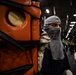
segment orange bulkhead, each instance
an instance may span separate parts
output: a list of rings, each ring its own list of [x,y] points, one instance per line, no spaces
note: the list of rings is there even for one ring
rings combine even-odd
[[[39,40],[38,38],[41,37],[39,35],[36,34],[39,32],[39,18],[40,18],[40,14],[41,13],[39,8],[39,2],[31,2],[31,5],[28,4],[28,5],[24,5],[24,4],[23,5],[18,4],[18,7],[17,4],[15,3],[16,5],[15,7],[13,2],[15,2],[14,0],[13,2],[10,1],[2,0],[8,2],[8,4],[5,5],[9,5],[10,7],[4,5],[0,5],[0,12],[3,12],[0,14],[0,17],[1,17],[0,22],[1,24],[0,25],[2,26],[0,28],[1,31],[5,32],[7,34],[16,40],[19,40],[19,41],[29,41],[33,39],[31,37],[32,36],[32,33],[31,32],[36,31],[36,33],[35,34],[38,36],[36,40]],[[10,3],[13,3],[13,4],[11,4],[12,6],[10,6]],[[36,22],[32,20],[34,20],[37,19]],[[34,26],[37,28],[35,29]],[[20,0],[17,0],[17,1],[20,1]],[[33,37],[36,37],[36,36],[33,36]],[[34,28],[33,30],[32,28]],[[32,24],[32,23],[34,23]],[[26,1],[26,0],[25,0]],[[30,2],[29,2],[30,3]],[[28,5],[29,5],[29,6]],[[33,21],[33,22],[32,22]],[[36,25],[35,25],[36,24]],[[32,26],[33,26],[33,27]]]
[[[30,0],[13,0],[9,1],[5,0],[0,0],[0,19],[1,17],[0,22],[0,45],[2,45],[2,47],[0,49],[0,74],[3,75],[7,75],[5,74],[12,75],[20,74],[23,75],[33,75],[38,72],[37,67],[37,52],[38,42],[35,41],[39,41],[40,35],[40,25],[39,27],[40,23],[39,20],[41,11],[40,10],[39,5],[40,7],[40,3],[38,2],[34,2]],[[33,42],[36,42],[34,43],[36,44],[33,43],[34,47],[35,48],[28,47],[30,48],[22,48],[26,50],[22,51],[20,51],[20,49],[15,47],[13,44],[17,45],[17,42],[22,44],[23,46],[24,47],[28,46],[28,45],[32,45],[32,41]],[[19,44],[16,46],[20,46]]]

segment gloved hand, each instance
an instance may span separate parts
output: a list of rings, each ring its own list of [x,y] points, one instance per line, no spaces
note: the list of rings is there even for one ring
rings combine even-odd
[[[46,31],[42,31],[44,32],[41,34],[40,40],[40,44],[39,51],[44,52],[45,48],[47,43],[51,42],[50,38],[48,37],[50,36],[48,36]]]
[[[74,52],[74,58],[76,61],[76,52]]]
[[[41,35],[40,43],[44,43],[45,44],[50,42],[51,41],[48,35],[47,36],[47,32],[43,31],[43,33]]]
[[[68,69],[64,71],[63,75],[73,75],[73,72],[72,74],[71,70]]]

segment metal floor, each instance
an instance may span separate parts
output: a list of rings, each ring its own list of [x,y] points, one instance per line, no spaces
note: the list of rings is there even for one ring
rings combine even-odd
[[[67,51],[67,53],[69,61],[73,74],[74,75],[76,75],[76,60],[74,59],[74,55],[72,53],[71,55],[69,51]]]

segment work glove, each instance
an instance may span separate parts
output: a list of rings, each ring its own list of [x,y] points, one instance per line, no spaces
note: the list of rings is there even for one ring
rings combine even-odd
[[[68,69],[64,71],[63,75],[73,75],[73,72],[72,74],[71,70]]]
[[[74,52],[74,60],[76,60],[76,52]]]
[[[43,30],[43,33],[41,34],[40,43],[42,43],[46,44],[50,42],[51,41],[48,35],[47,36],[47,32]]]

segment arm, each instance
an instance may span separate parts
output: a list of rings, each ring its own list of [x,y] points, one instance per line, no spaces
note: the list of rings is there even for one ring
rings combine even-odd
[[[65,64],[65,69],[63,75],[73,75],[72,70],[71,72],[71,68],[69,62],[68,57],[64,48],[65,61],[66,61]]]

